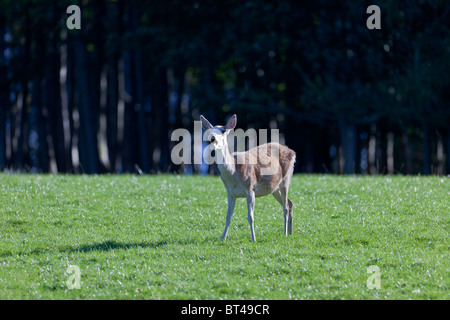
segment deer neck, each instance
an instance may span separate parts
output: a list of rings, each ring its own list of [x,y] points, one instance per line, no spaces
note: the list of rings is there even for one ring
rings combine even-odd
[[[235,170],[236,170],[235,165],[235,160],[234,158],[229,151],[228,145],[226,143],[223,148],[215,151],[218,153],[222,156],[222,161],[219,161],[218,165],[219,171],[220,171],[222,175],[227,173],[231,175],[234,174]]]

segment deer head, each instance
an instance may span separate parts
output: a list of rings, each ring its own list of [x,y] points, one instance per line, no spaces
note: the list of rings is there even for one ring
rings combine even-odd
[[[236,127],[237,119],[235,113],[228,121],[226,125],[224,126],[219,125],[213,126],[211,124],[206,118],[201,115],[200,119],[202,123],[202,127],[208,132],[208,141],[212,142],[209,147],[215,150],[220,150],[227,147],[227,137],[231,130]]]

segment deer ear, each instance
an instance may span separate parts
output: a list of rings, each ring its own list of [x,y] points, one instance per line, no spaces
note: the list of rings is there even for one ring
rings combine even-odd
[[[201,115],[200,114],[200,119],[202,123],[202,127],[206,130],[208,130],[212,128],[213,127],[209,121],[207,119]]]
[[[227,131],[229,129],[234,129],[237,123],[237,117],[235,113],[228,121],[225,127],[226,127]]]

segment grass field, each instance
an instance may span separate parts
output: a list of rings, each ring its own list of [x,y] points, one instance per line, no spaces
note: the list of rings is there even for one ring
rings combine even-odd
[[[379,177],[295,175],[291,184],[290,197],[294,203],[294,235],[287,237],[283,235],[282,209],[272,196],[257,198],[255,210],[256,243],[252,243],[248,224],[245,199],[238,200],[226,243],[221,241],[227,206],[225,189],[219,177],[179,176],[162,175],[158,176],[106,175],[102,176],[40,175],[0,175],[0,299],[450,299],[450,250],[449,245],[450,213],[450,179],[445,177]],[[381,289],[368,289],[367,281],[373,274],[366,271],[372,264],[379,268]],[[66,281],[76,273],[66,272],[70,264],[79,268],[80,289],[70,289]]]

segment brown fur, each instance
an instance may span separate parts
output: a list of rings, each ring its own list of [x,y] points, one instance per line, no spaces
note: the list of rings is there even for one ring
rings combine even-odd
[[[256,241],[254,230],[254,211],[255,197],[258,197],[272,194],[275,198],[283,207],[284,219],[284,234],[292,234],[293,206],[292,202],[288,197],[288,192],[293,171],[296,155],[294,151],[277,143],[270,143],[261,145],[244,152],[235,152],[231,154],[228,149],[226,133],[221,134],[216,132],[212,140],[218,145],[218,139],[224,144],[215,152],[221,152],[224,160],[224,164],[218,164],[222,180],[228,193],[228,209],[225,229],[221,240],[226,240],[229,226],[234,209],[236,198],[240,198],[245,197],[247,200],[248,216],[252,237],[252,241]],[[234,129],[236,122],[235,114],[228,122],[225,127],[219,126],[213,127],[203,116],[201,119],[204,128],[207,130],[215,128],[226,128],[226,130]]]
[[[283,178],[286,178],[295,161],[295,152],[287,147],[276,143],[269,143],[267,144],[261,145],[244,152],[236,152],[232,154],[235,164],[237,178],[237,182],[240,180],[249,190],[259,186],[259,190],[267,190],[267,192],[256,192],[256,197],[263,196],[273,193],[279,186]],[[272,163],[271,161],[279,162],[279,166],[274,174],[275,175],[261,175],[262,168],[269,168]]]

